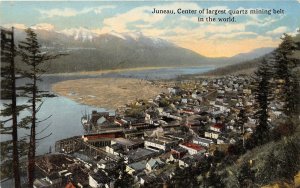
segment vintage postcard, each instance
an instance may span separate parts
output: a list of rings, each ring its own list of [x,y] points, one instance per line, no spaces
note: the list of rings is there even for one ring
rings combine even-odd
[[[239,0],[201,1],[0,1],[1,51],[1,162],[0,187],[6,188],[35,187],[97,188],[164,187],[172,188],[205,187],[300,187],[300,139],[299,135],[300,109],[300,0],[294,0]]]

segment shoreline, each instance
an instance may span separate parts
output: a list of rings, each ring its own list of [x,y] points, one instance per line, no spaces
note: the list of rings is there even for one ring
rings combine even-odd
[[[123,78],[119,77],[113,78],[89,77],[88,76],[98,75],[101,76],[105,74],[114,73],[124,72],[129,71],[135,71],[167,69],[172,69],[176,68],[180,69],[182,67],[140,67],[138,68],[119,69],[113,70],[98,71],[78,72],[66,73],[48,74],[46,75],[53,76],[82,76],[82,78],[59,81],[51,84],[50,90],[59,96],[64,97],[77,103],[80,104],[98,108],[103,108],[107,110],[115,110],[119,106],[123,106],[128,103],[134,101],[132,96],[135,96],[135,100],[138,99],[148,99],[155,96],[150,92],[151,97],[145,95],[139,96],[134,93],[127,96],[122,95],[122,103],[118,102],[116,103],[109,101],[110,95],[108,94],[110,89],[114,90],[118,90],[120,88],[111,87],[105,89],[107,89],[102,96],[96,96],[97,93],[99,95],[99,90],[89,93],[83,91],[86,90],[91,90],[87,86],[93,89],[94,85],[90,85],[87,81],[99,81],[99,83],[93,83],[96,85],[105,85],[113,80],[127,80],[135,81],[130,85],[136,85],[140,84],[139,82],[147,83],[151,83],[151,79],[129,78]],[[175,78],[171,78],[161,79],[162,81],[171,82],[183,80],[188,79],[211,78],[211,76],[207,76],[201,75],[204,73],[198,73],[196,74],[189,74],[179,75]],[[160,88],[156,86],[152,89],[157,95],[159,92],[167,92],[165,88]],[[210,67],[203,65],[201,66],[191,66],[192,67]],[[109,80],[107,83],[100,81],[105,79]],[[92,98],[100,98],[101,98],[100,102]],[[146,93],[149,92],[142,89],[142,92]],[[141,88],[134,88],[137,89],[137,93],[141,92],[138,90]],[[118,87],[122,87],[119,85],[122,83],[117,83]],[[105,102],[105,98],[110,102]],[[113,93],[113,97],[117,94]],[[128,87],[128,81],[127,83],[127,87]],[[100,89],[102,92],[104,91]]]
[[[158,94],[162,92],[166,92],[166,89],[151,84],[151,82],[145,80],[128,78],[89,78],[85,79],[69,80],[66,81],[58,82],[52,85],[51,90],[56,94],[60,96],[65,97],[78,103],[99,108],[103,108],[107,110],[116,110],[119,106],[123,106],[136,100],[139,99],[147,100],[154,97]]]
[[[66,76],[87,75],[100,75],[112,73],[117,73],[131,71],[136,71],[151,70],[162,69],[166,69],[170,68],[172,69],[177,68],[188,67],[186,68],[191,67],[189,68],[195,67],[199,68],[204,67],[212,67],[211,65],[198,65],[200,66],[179,66],[161,67],[139,67],[133,68],[115,69],[100,70],[94,71],[84,71],[74,72],[62,73],[58,73],[44,74],[44,76]],[[212,66],[214,67],[216,66]]]

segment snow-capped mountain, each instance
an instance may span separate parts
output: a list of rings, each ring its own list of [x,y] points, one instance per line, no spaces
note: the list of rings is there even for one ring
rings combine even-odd
[[[82,27],[78,28],[65,29],[58,32],[64,34],[69,37],[73,37],[75,41],[76,40],[83,41],[83,42],[86,41],[90,41],[94,40],[92,39],[99,36],[98,35],[92,32],[88,29]]]
[[[123,35],[125,34],[118,33],[114,31],[110,32],[106,34],[103,35],[109,35],[114,36],[121,39],[126,40],[127,40],[126,36]]]
[[[77,41],[86,42],[93,42],[97,43],[97,41],[104,41],[104,43],[113,42],[111,41],[119,39],[124,41],[125,42],[130,43],[130,42],[137,43],[141,43],[145,45],[161,47],[165,46],[174,45],[174,44],[162,39],[153,37],[149,37],[144,35],[140,32],[131,32],[121,33],[114,31],[109,32],[107,33],[99,34],[95,33],[88,29],[82,27],[78,28],[65,29],[57,32],[65,35],[68,37],[72,38]]]
[[[93,33],[88,29],[82,27],[74,29],[66,29],[61,31],[45,30],[38,28],[34,31],[37,33],[41,46],[46,50],[69,54],[52,62],[49,72],[65,72],[90,71],[104,69],[113,69],[137,67],[172,66],[197,66],[206,64],[207,65],[218,65],[222,64],[224,67],[226,62],[235,63],[239,62],[239,59],[227,58],[211,58],[205,57],[188,49],[182,48],[168,41],[158,38],[146,36],[142,33],[139,32],[121,33],[114,31],[108,33],[102,34]],[[16,42],[20,40],[24,40],[25,36],[24,30],[16,30],[15,34]]]
[[[35,30],[38,36],[40,43],[45,50],[67,53],[68,55],[53,61],[50,70],[52,72],[64,72],[89,71],[103,69],[113,69],[138,67],[169,66],[183,66],[198,65],[208,62],[209,58],[204,57],[190,50],[179,47],[172,43],[162,39],[145,36],[144,34],[137,32],[125,33],[111,32],[103,34],[94,33],[83,27],[75,29],[66,29],[61,31]],[[17,40],[23,40],[25,36],[24,32],[20,30],[16,34]]]
[[[143,33],[139,32],[132,32],[120,33],[114,31],[107,33],[102,36],[109,35],[114,36],[124,40],[131,41],[140,41],[147,42],[158,45],[173,45],[173,44],[165,40],[159,38],[151,37],[143,35]]]

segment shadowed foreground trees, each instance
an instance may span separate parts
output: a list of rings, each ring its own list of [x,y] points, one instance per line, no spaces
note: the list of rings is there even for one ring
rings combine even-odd
[[[1,164],[2,160],[5,161],[8,166],[12,165],[14,177],[15,187],[18,188],[21,186],[20,178],[19,165],[18,137],[18,126],[17,117],[19,113],[16,100],[17,96],[16,90],[16,79],[15,60],[16,52],[14,42],[14,30],[10,31],[1,28],[1,101],[4,97],[10,101],[4,104],[4,108],[1,108],[1,117],[9,117],[6,119],[1,121],[1,134],[8,134],[12,135],[12,140],[1,142]],[[11,149],[13,154],[12,155],[13,161],[11,161],[9,156]],[[5,168],[2,164],[1,165],[1,168]],[[10,123],[12,125],[6,125]]]
[[[43,64],[58,57],[60,55],[52,55],[47,52],[41,52],[41,46],[38,41],[37,36],[33,30],[29,28],[25,30],[27,36],[25,40],[20,42],[19,47],[19,53],[21,57],[22,62],[26,64],[26,68],[20,73],[28,82],[22,87],[23,91],[23,95],[28,99],[29,108],[31,112],[31,121],[29,142],[28,157],[28,187],[33,187],[33,183],[35,178],[35,161],[36,145],[36,141],[44,138],[36,138],[37,134],[36,127],[45,120],[37,119],[37,115],[43,103],[41,98],[48,97],[53,97],[53,95],[49,94],[48,91],[43,91],[39,89],[37,83],[42,80],[41,77],[47,70],[43,68]]]
[[[14,30],[11,31],[3,28],[1,28],[1,100],[3,100],[3,106],[1,109],[1,114],[0,129],[2,135],[12,135],[12,140],[4,138],[1,144],[1,176],[7,177],[13,173],[14,183],[15,187],[21,187],[20,173],[20,166],[19,157],[25,156],[27,147],[26,139],[25,137],[19,138],[18,133],[19,128],[28,128],[27,126],[31,119],[28,115],[19,119],[19,114],[29,106],[25,104],[17,104],[17,98],[20,97],[20,92],[22,92],[22,88],[17,86],[16,83],[17,79],[21,79],[19,75],[20,71],[16,68],[15,59],[17,54],[17,50],[14,43]]]
[[[293,56],[294,51],[297,49],[297,46],[293,39],[290,35],[284,34],[282,38],[281,37],[282,41],[278,48],[275,51],[275,78],[281,80],[282,80],[281,87],[282,91],[279,98],[284,104],[283,111],[285,115],[290,116],[294,114],[297,112],[297,108],[295,99],[299,98],[299,93],[295,93],[294,91],[299,87],[299,82],[297,82],[297,75],[295,75],[293,70],[296,66],[297,58],[296,60]]]
[[[257,85],[254,91],[256,104],[257,104],[257,110],[255,114],[255,116],[257,120],[257,126],[251,140],[254,145],[260,145],[264,144],[268,142],[270,137],[269,128],[269,124],[268,120],[269,116],[268,111],[269,105],[271,98],[271,87],[270,80],[272,76],[271,68],[269,64],[266,59],[263,59],[262,63],[258,69],[255,73],[255,77],[257,84]]]

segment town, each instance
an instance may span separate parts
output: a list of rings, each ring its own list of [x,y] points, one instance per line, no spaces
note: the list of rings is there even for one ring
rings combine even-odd
[[[167,88],[168,93],[162,93],[152,99],[146,100],[138,99],[132,103],[119,107],[114,114],[94,111],[90,114],[85,114],[82,118],[82,124],[85,130],[85,134],[57,141],[55,145],[55,153],[38,156],[36,164],[38,177],[34,183],[35,188],[48,186],[55,187],[65,186],[74,187],[112,187],[121,181],[123,186],[127,183],[136,187],[161,187],[172,181],[178,171],[198,166],[208,166],[199,169],[206,171],[213,165],[212,158],[220,158],[235,152],[241,148],[245,147],[246,140],[250,138],[256,127],[256,121],[254,117],[255,107],[254,90],[254,79],[244,74],[237,76],[227,76],[219,78],[204,78],[179,81],[153,81],[154,86]],[[279,102],[270,104],[269,121],[275,121],[281,115]],[[251,159],[248,163],[254,163]],[[243,123],[239,123],[242,119]]]
[[[4,1],[0,3],[1,73],[0,147],[1,151],[0,176],[0,187],[9,188],[154,188],[287,188],[300,187],[300,60],[299,0],[290,0],[281,4],[263,1],[172,2],[148,1],[106,1],[34,2]]]

